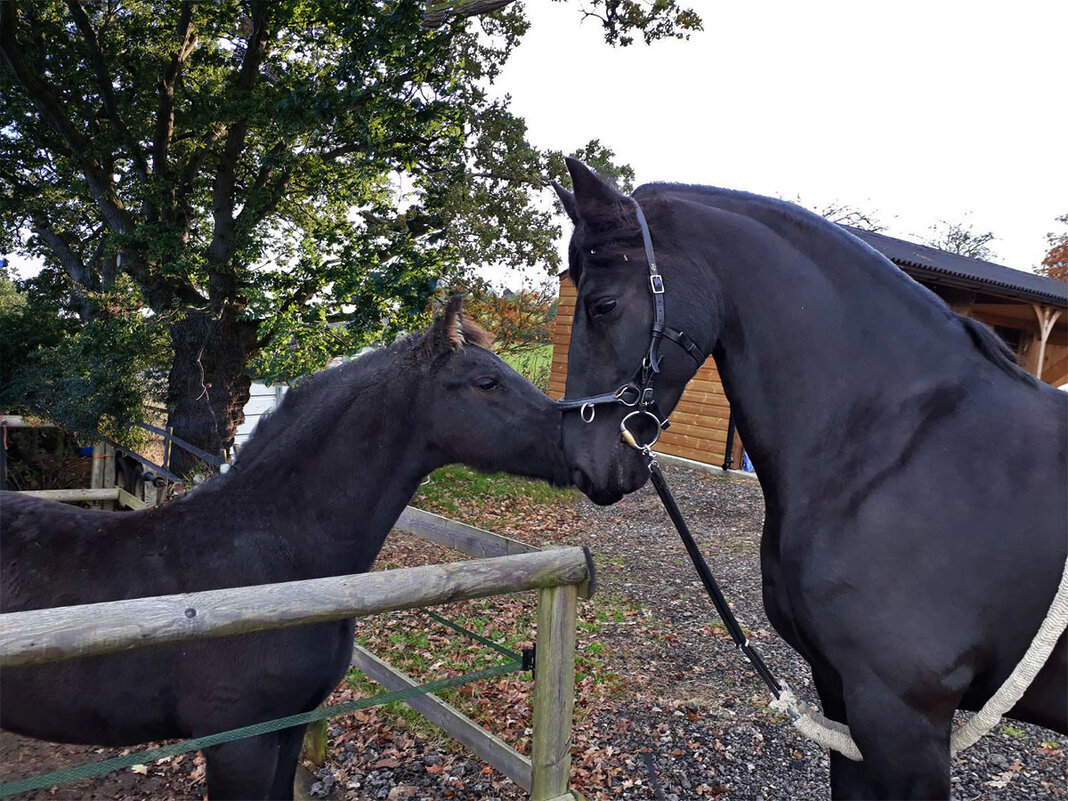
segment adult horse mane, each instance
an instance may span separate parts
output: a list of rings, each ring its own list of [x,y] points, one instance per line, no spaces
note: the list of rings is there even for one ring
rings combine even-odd
[[[764,606],[777,632],[808,661],[826,716],[849,726],[864,761],[831,755],[834,798],[948,798],[950,790],[949,742],[953,711],[980,708],[1019,662],[1049,608],[1068,558],[1068,397],[1023,372],[988,328],[955,314],[939,299],[850,233],[792,204],[741,192],[673,184],[648,184],[633,192],[646,217],[664,286],[665,321],[714,358],[737,426],[761,482],[766,512],[761,548]],[[649,270],[632,201],[571,159],[574,194],[556,188],[574,225],[568,264],[577,289],[566,389],[567,398],[597,397],[624,383],[648,351],[653,314]],[[575,484],[597,503],[612,503],[643,485],[649,474],[639,453],[619,442],[623,408],[605,404],[594,417],[571,414],[564,424],[564,445]],[[1011,714],[1018,719],[1068,732],[1068,645],[1064,638]],[[653,398],[661,411],[672,411],[695,371],[692,359],[671,342],[663,344]]]
[[[658,209],[665,215],[670,215],[670,206],[658,200],[658,193],[670,193],[713,207],[718,207],[722,199],[745,203],[762,210],[760,215],[750,214],[778,233],[789,234],[789,228],[807,228],[838,240],[843,247],[852,249],[868,258],[849,263],[854,267],[873,264],[877,275],[891,274],[906,280],[901,285],[924,303],[929,303],[948,320],[963,327],[980,353],[1006,373],[1028,384],[1035,384],[1037,379],[1019,366],[1016,355],[990,327],[972,318],[955,313],[935,294],[908,276],[882,254],[838,225],[792,202],[741,191],[693,184],[663,182],[643,185],[635,193],[636,199],[651,198],[647,210]],[[590,219],[580,218],[570,248],[577,240],[596,251],[594,263],[608,263],[641,242],[641,231],[629,204],[617,203],[595,208]],[[581,279],[583,259],[571,258],[568,276],[576,287]]]
[[[549,399],[488,350],[485,332],[462,318],[459,300],[454,298],[428,331],[309,378],[259,427],[233,469],[162,508],[133,512],[101,512],[5,493],[0,504],[1,610],[7,612],[358,573],[369,570],[392,526],[426,474],[451,462],[567,483],[560,441],[560,413]],[[51,741],[122,746],[155,740],[196,737],[314,709],[331,692],[347,671],[353,644],[352,620],[289,628],[4,670],[0,689],[0,726],[10,731]],[[205,749],[210,798],[292,798],[294,774],[305,727],[300,726]]]

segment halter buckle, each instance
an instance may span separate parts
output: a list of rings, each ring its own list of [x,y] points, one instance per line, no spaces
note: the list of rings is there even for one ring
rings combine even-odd
[[[665,290],[663,278],[659,273],[652,273],[649,277],[652,293],[655,295],[659,295],[664,294]]]

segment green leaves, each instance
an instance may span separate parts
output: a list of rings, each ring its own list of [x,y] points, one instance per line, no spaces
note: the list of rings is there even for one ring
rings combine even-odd
[[[0,363],[5,367],[0,375],[0,409],[35,413],[48,418],[86,441],[100,434],[121,437],[129,420],[142,420],[145,404],[162,402],[166,374],[158,366],[166,360],[166,334],[158,320],[130,312],[128,299],[125,303],[116,291],[111,299],[112,313],[81,325],[72,316],[67,316],[43,293],[23,292],[5,276],[0,279],[0,327]],[[16,295],[22,298],[22,303],[6,302]]]

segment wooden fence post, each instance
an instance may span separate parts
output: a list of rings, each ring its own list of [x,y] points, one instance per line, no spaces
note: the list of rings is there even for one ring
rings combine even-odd
[[[116,456],[114,447],[109,443],[104,443],[104,447],[102,463],[102,469],[101,488],[109,489],[115,487],[116,461]],[[116,505],[114,501],[106,501],[101,504],[101,508],[108,510],[114,510]]]
[[[532,801],[552,801],[572,798],[569,791],[571,738],[574,701],[574,669],[578,588],[574,584],[539,590],[534,697],[532,757]]]
[[[106,444],[101,441],[94,444],[92,458],[90,488],[95,489],[103,488],[104,463]]]
[[[103,483],[107,444],[102,441],[98,441],[94,445],[92,457],[90,487],[90,489],[101,489],[104,487]],[[102,504],[98,502],[92,504],[92,508],[102,508]]]
[[[310,761],[317,768],[321,767],[326,761],[328,748],[328,720],[324,719],[310,723],[305,734],[299,762]],[[320,707],[325,706],[325,701]]]

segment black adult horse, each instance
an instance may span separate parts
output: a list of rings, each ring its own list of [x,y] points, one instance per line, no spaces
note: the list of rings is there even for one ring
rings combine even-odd
[[[482,470],[503,470],[563,483],[568,475],[560,446],[560,414],[551,401],[485,348],[485,334],[461,318],[459,301],[453,301],[428,332],[308,379],[259,427],[231,473],[162,508],[132,513],[97,512],[5,494],[2,498],[3,612],[357,573],[368,570],[397,518],[427,472],[447,463],[462,462]],[[341,621],[74,660],[37,667],[5,669],[0,684],[0,724],[4,729],[47,740],[115,746],[202,735],[313,709],[331,692],[347,670],[353,645],[353,621]],[[304,726],[206,749],[207,782],[212,799],[292,798],[294,777]]]
[[[649,352],[654,290],[665,288],[667,336],[653,396],[663,411],[672,410],[701,357],[713,355],[765,496],[766,517],[761,550],[765,609],[776,630],[809,662],[826,715],[849,725],[864,762],[832,755],[832,792],[836,798],[947,798],[950,792],[949,737],[955,708],[976,709],[996,690],[1024,653],[1055,595],[1068,548],[1068,396],[1038,382],[1018,368],[990,330],[957,314],[862,242],[823,219],[784,201],[707,187],[651,183],[633,193],[646,216],[663,280],[651,279],[635,206],[578,162],[569,161],[575,194],[557,189],[575,228],[570,247],[570,275],[578,289],[566,387],[569,399],[609,392],[626,383]],[[576,483],[593,501],[607,505],[643,485],[649,474],[638,452],[620,443],[620,405],[598,405],[564,421],[564,445]],[[1065,733],[1068,659],[1063,636],[1052,657],[1012,715]],[[692,340],[697,361],[684,351]]]

